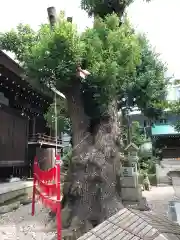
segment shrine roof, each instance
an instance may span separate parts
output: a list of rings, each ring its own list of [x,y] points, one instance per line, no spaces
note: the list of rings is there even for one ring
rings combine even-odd
[[[172,135],[180,135],[180,132],[176,131],[174,126],[173,125],[163,124],[165,125],[160,124],[162,125],[158,125],[154,124],[151,128],[152,136]]]
[[[134,143],[130,143],[125,149],[125,151],[127,151],[133,149],[135,150],[139,150],[138,145],[137,147]]]
[[[52,98],[53,96],[51,91],[45,86],[41,86],[42,89],[41,89],[37,87],[32,83],[34,82],[33,80],[28,78],[24,73],[24,69],[16,62],[1,50],[0,51],[0,70],[7,69],[12,76],[12,73],[14,77],[17,84],[18,84],[22,87],[26,87],[27,89],[31,89],[38,94],[45,97]],[[7,72],[6,70],[6,74],[8,74]],[[12,78],[13,77],[9,78],[12,79]]]
[[[172,240],[176,240],[180,239],[180,226],[177,224],[169,220],[164,216],[157,215],[152,212],[144,212],[136,210],[124,208],[104,222],[91,230],[83,236],[77,240],[100,240],[104,239],[109,240],[144,240]]]
[[[23,67],[22,69],[18,63],[17,63],[11,58],[1,50],[0,51],[0,64],[4,66],[8,69],[16,74],[16,75],[21,76],[23,73]]]

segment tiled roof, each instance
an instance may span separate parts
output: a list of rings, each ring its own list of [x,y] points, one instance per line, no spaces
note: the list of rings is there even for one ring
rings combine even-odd
[[[180,240],[180,227],[178,224],[174,223],[169,220],[164,216],[159,216],[152,212],[143,212],[136,210],[124,208],[116,214],[81,237],[77,240],[142,240],[140,239],[149,240]]]
[[[167,125],[153,125],[151,129],[152,133],[152,136],[163,135],[175,135],[180,134],[180,133],[176,131],[174,126],[169,125],[165,124]]]

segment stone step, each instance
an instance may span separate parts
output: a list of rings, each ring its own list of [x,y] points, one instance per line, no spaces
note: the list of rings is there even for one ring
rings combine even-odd
[[[173,184],[164,183],[160,183],[156,185],[159,187],[166,187],[170,185],[171,185]]]
[[[162,160],[160,164],[163,165],[170,166],[175,165],[179,167],[180,167],[180,161],[174,160],[170,161],[166,160],[168,161],[164,160],[163,161]]]
[[[18,181],[20,182],[6,183],[1,183],[0,186],[0,205],[2,205],[11,200],[24,195],[30,196],[32,195],[32,191],[33,183],[32,181]]]

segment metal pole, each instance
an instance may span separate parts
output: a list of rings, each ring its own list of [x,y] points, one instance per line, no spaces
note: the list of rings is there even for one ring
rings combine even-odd
[[[127,141],[129,145],[131,142],[131,131],[130,116],[129,107],[129,103],[128,94],[126,97],[126,112],[127,126]]]
[[[128,140],[128,144],[132,143],[131,142],[131,130],[130,117],[128,109],[127,112],[127,121],[128,135],[127,133],[128,137],[127,135]]]
[[[54,97],[54,101],[55,107],[54,105],[55,119],[55,131],[56,145],[56,152],[55,150],[57,156],[57,139],[58,135],[57,128],[57,106],[56,93],[55,93]]]

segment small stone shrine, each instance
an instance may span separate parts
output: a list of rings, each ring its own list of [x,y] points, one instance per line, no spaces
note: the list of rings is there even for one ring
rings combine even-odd
[[[126,147],[125,151],[127,152],[127,160],[126,160],[124,165],[121,170],[121,175],[120,179],[121,187],[121,195],[123,202],[124,202],[133,203],[131,202],[139,203],[142,198],[142,193],[140,185],[138,183],[138,171],[137,167],[138,159],[138,152],[139,148],[133,143],[131,143]]]

